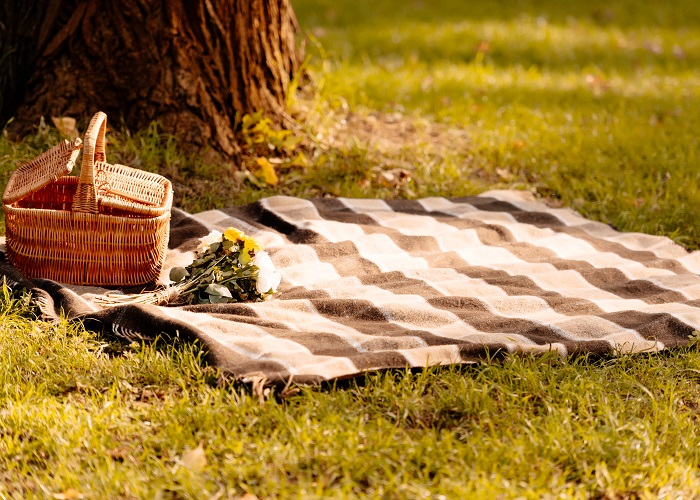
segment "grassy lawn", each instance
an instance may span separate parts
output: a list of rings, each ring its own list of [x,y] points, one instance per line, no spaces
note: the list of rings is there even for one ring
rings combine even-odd
[[[656,355],[625,356],[611,359],[514,357],[477,366],[430,369],[420,373],[392,371],[333,386],[293,390],[262,401],[245,386],[217,386],[217,373],[201,364],[197,346],[116,344],[95,337],[76,324],[35,322],[25,296],[0,293],[0,498],[238,498],[248,494],[264,498],[368,497],[373,498],[623,498],[692,497],[700,488],[700,352],[694,347]],[[496,187],[530,190],[550,203],[566,205],[622,230],[666,235],[690,249],[700,248],[697,214],[700,202],[700,2],[505,0],[482,2],[410,0],[292,0],[304,32],[310,82],[289,104],[300,120],[294,130],[302,160],[277,167],[278,185],[265,182],[253,155],[235,167],[215,159],[181,155],[174,140],[159,133],[157,127],[133,133],[111,131],[110,160],[160,171],[174,180],[178,205],[192,211],[246,202],[277,193],[308,197],[326,195],[385,197],[458,196]],[[3,184],[18,162],[33,157],[60,138],[52,127],[43,127],[19,144],[0,137],[0,180]]]

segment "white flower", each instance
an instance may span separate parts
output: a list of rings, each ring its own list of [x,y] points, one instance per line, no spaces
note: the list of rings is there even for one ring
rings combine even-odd
[[[269,255],[266,251],[260,250],[255,255],[251,262],[251,264],[255,265],[259,270],[256,286],[258,293],[264,294],[270,291],[276,292],[281,280],[281,275],[275,268],[273,263]]]
[[[223,235],[220,231],[213,230],[210,234],[204,237],[200,238],[200,243],[197,248],[197,252],[204,253],[208,251],[211,244],[221,241]]]
[[[264,250],[260,250],[255,253],[254,257],[251,263],[257,266],[260,271],[275,271],[274,263],[272,261],[268,253]]]

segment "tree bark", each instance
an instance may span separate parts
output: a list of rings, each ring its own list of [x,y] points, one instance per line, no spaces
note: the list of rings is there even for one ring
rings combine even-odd
[[[20,134],[28,132],[44,116],[88,117],[98,110],[104,110],[114,121],[122,118],[129,129],[141,129],[155,120],[184,143],[199,148],[210,146],[229,156],[239,152],[234,131],[236,116],[261,110],[279,124],[285,119],[285,99],[289,84],[300,66],[294,35],[298,28],[289,0],[32,0],[0,0],[0,58],[6,57],[0,63],[0,120],[6,121],[13,115],[12,129]]]

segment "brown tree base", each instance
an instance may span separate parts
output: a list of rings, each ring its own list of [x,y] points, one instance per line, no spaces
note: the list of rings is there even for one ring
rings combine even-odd
[[[28,132],[44,117],[59,116],[88,117],[98,110],[106,111],[113,123],[121,119],[129,129],[141,129],[158,120],[165,132],[175,134],[185,145],[201,149],[210,146],[229,157],[239,152],[234,130],[237,116],[262,110],[278,124],[285,119],[285,99],[289,84],[300,66],[294,36],[298,24],[288,0],[41,0],[31,7],[38,18],[37,56],[21,101],[14,109],[12,131],[21,134]]]

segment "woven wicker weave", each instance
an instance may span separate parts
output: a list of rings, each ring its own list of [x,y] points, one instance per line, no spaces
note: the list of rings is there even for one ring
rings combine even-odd
[[[6,216],[6,248],[10,262],[30,277],[40,277],[66,283],[108,286],[125,286],[145,284],[156,280],[161,270],[169,236],[169,225],[172,202],[172,186],[165,177],[124,166],[106,163],[105,137],[106,115],[100,111],[93,118],[86,133],[80,177],[60,177],[71,171],[81,147],[80,139],[59,144],[18,169],[11,177],[3,195],[3,206]]]

